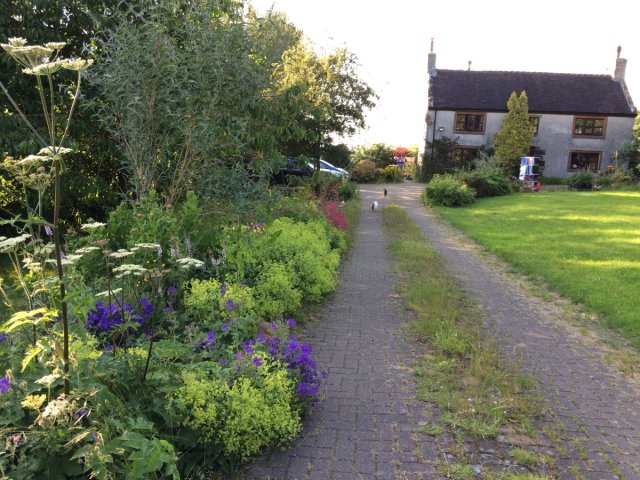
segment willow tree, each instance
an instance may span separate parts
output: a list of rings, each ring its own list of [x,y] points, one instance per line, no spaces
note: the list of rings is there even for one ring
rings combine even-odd
[[[534,132],[534,128],[531,124],[529,118],[528,103],[528,99],[525,91],[522,91],[519,97],[513,91],[507,103],[508,112],[505,117],[500,131],[496,134],[496,138],[493,146],[494,152],[497,162],[504,174],[512,176],[518,167],[520,157],[525,156],[529,153],[530,147]]]

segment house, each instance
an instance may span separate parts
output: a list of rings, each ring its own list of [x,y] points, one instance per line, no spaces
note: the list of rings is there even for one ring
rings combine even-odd
[[[490,148],[507,112],[506,104],[511,93],[525,91],[528,97],[530,120],[535,129],[530,154],[541,155],[545,162],[544,176],[565,177],[576,171],[602,171],[612,164],[616,151],[630,139],[636,111],[625,82],[626,59],[621,58],[619,46],[614,76],[604,75],[498,71],[450,70],[436,69],[432,40],[428,61],[429,83],[429,100],[426,118],[425,156],[433,155],[434,141],[446,137],[456,142],[451,161],[474,160],[480,148]]]

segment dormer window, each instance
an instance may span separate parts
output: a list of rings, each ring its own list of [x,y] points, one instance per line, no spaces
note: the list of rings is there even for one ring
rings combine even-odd
[[[606,120],[602,117],[575,117],[574,122],[573,135],[579,137],[605,137],[605,132]]]
[[[483,133],[485,125],[485,113],[456,113],[455,122],[455,131],[462,133]]]

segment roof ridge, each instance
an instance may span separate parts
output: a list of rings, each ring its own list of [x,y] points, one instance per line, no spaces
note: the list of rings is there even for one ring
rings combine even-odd
[[[538,72],[532,71],[510,70],[471,70],[449,69],[442,69],[438,68],[436,72],[454,72],[474,74],[477,73],[520,73],[529,75],[534,74],[558,75],[569,76],[581,76],[602,77],[606,77],[611,78],[613,77],[609,74],[577,73],[553,72]]]

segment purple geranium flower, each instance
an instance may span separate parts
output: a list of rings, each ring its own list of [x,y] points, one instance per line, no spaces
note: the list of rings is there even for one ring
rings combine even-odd
[[[0,344],[4,342],[8,337],[8,334],[5,332],[4,332],[0,334]]]
[[[10,388],[11,387],[11,383],[9,378],[5,376],[5,377],[0,378],[0,394],[6,394]]]
[[[234,303],[233,300],[229,299],[226,302],[226,307],[229,313],[230,312],[232,311],[234,307]]]
[[[224,297],[226,293],[227,289],[227,287],[226,283],[223,283],[220,288],[220,291],[221,297]]]
[[[262,358],[258,357],[254,357],[253,360],[254,365],[257,367],[258,367],[262,366],[263,362]]]
[[[292,318],[290,318],[286,320],[286,323],[287,327],[291,329],[295,327],[296,323],[294,319]]]

